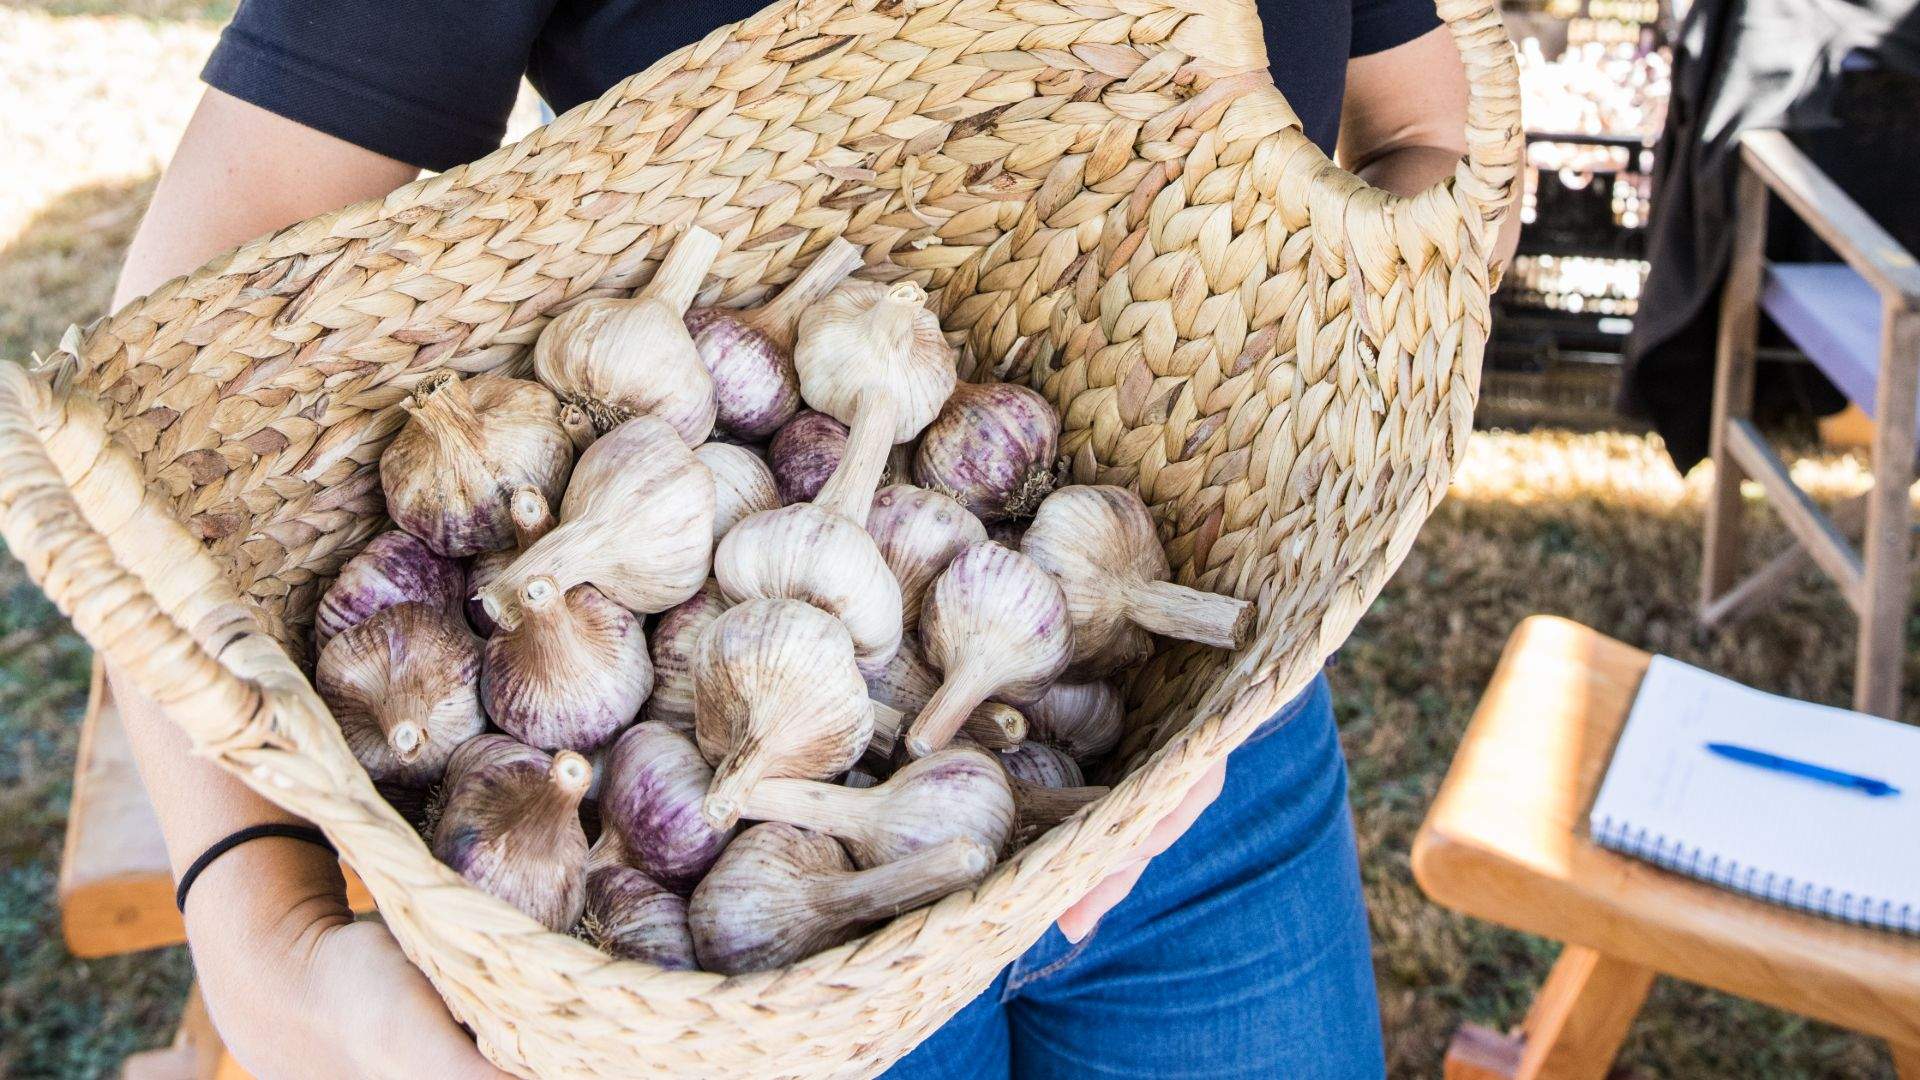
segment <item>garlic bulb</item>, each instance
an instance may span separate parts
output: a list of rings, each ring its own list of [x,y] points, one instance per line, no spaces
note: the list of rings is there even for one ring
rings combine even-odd
[[[713,573],[727,599],[734,602],[757,597],[782,597],[802,600],[838,618],[851,636],[862,671],[879,669],[895,654],[901,638],[900,589],[870,535],[848,518],[813,504],[797,504],[753,515],[738,524],[722,538],[714,554]]]
[[[374,781],[401,787],[426,787],[439,780],[456,748],[485,729],[486,719],[473,688],[480,666],[480,643],[456,615],[424,603],[404,602],[386,608],[334,636],[320,655],[315,672],[316,689],[335,717],[352,752]]]
[[[563,750],[551,757],[502,734],[483,734],[465,742],[449,762],[446,779],[447,795],[432,836],[432,853],[475,886],[516,907],[552,931],[564,932],[577,921],[584,907],[588,843],[578,817],[578,807],[591,782],[591,765],[581,754]]]
[[[812,501],[838,466],[847,446],[848,430],[836,420],[820,412],[805,409],[779,430],[769,446],[769,460],[783,504]]]
[[[714,382],[682,320],[721,245],[717,237],[695,225],[680,236],[647,286],[631,299],[598,298],[581,302],[550,322],[534,345],[535,376],[566,402],[582,409],[602,434],[635,416],[654,416],[670,425],[690,448],[703,442],[712,430],[716,413]]]
[[[882,669],[865,675],[869,696],[886,710],[876,712],[875,748],[883,759],[892,755],[901,716],[909,721],[920,713],[939,688],[940,678],[923,658],[917,637],[904,636],[901,647]],[[1021,711],[1004,703],[987,701],[975,707],[963,722],[961,731],[975,741],[994,750],[1015,747],[1028,737],[1029,724]]]
[[[1066,601],[1059,586],[1029,558],[989,540],[969,545],[936,580],[925,601],[920,629],[925,659],[943,674],[943,684],[911,724],[906,741],[908,753],[919,758],[945,745],[972,709],[990,696],[1009,704],[1023,705],[1037,699],[1064,669],[1072,649]]]
[[[811,780],[772,778],[762,781],[748,795],[741,814],[750,820],[783,822],[840,838],[858,867],[866,868],[892,862],[952,838],[968,838],[997,853],[1006,844],[1014,826],[1014,805],[1006,773],[989,752],[973,746],[955,745],[908,764],[876,787],[860,790]]]
[[[1080,764],[1060,750],[1038,742],[1029,741],[999,753],[998,759],[1010,777],[1043,787],[1064,788],[1077,787],[1086,784]]]
[[[578,585],[563,593],[550,577],[534,577],[523,587],[519,604],[521,619],[513,626],[500,628],[486,643],[481,678],[481,696],[495,724],[518,739],[542,750],[569,749],[587,753],[602,747],[633,720],[653,687],[653,670],[640,623],[630,612],[608,600],[592,585]]]
[[[709,579],[694,596],[663,613],[656,623],[651,638],[651,653],[655,677],[654,689],[645,706],[644,719],[663,723],[688,736],[693,734],[695,692],[693,666],[700,639],[705,630],[728,606],[716,581]]]
[[[697,970],[688,918],[687,900],[648,877],[643,871],[602,858],[586,878],[586,901],[580,924],[581,934],[592,945],[615,958],[645,962],[667,970]]]
[[[1110,682],[1097,681],[1084,683],[1057,682],[1024,710],[1033,738],[1056,747],[1077,760],[1091,760],[1112,751],[1118,744],[1123,733],[1124,707],[1120,693]]]
[[[896,484],[881,489],[874,498],[865,526],[901,588],[903,626],[910,631],[917,627],[924,594],[941,571],[967,544],[987,539],[985,527],[959,503],[942,494],[906,484]]]
[[[550,505],[538,489],[527,485],[515,489],[509,500],[509,513],[515,537],[515,547],[506,550],[485,552],[475,556],[469,566],[466,588],[469,592],[465,607],[468,620],[483,637],[491,636],[497,627],[477,595],[522,553],[553,527],[554,519]]]
[[[610,600],[640,615],[661,611],[690,597],[707,577],[711,558],[715,498],[713,477],[666,423],[651,417],[635,417],[598,438],[581,458],[559,507],[559,524],[524,552],[478,594],[489,615],[502,626],[512,626],[519,618],[517,597],[534,577],[549,576],[563,593],[582,583],[591,583]]]
[[[341,631],[401,602],[415,602],[457,616],[466,593],[466,575],[458,563],[436,555],[422,540],[400,529],[377,535],[363,550],[345,563],[316,606],[313,634],[316,656]]]
[[[718,540],[742,519],[764,510],[778,509],[782,504],[772,472],[766,462],[749,450],[725,443],[709,442],[696,447],[693,455],[711,471],[715,485],[714,541]]]
[[[704,633],[695,667],[697,743],[704,757],[715,765],[715,775],[701,809],[709,821],[721,829],[734,825],[747,792],[764,778],[782,776],[822,779],[842,773],[859,760],[872,734],[873,712],[855,662],[852,642],[840,621],[799,600],[770,598],[749,600],[722,613]]]
[[[734,830],[715,828],[699,812],[714,773],[692,741],[659,723],[643,722],[627,730],[613,743],[605,762],[607,781],[600,802],[602,819],[609,833],[620,837],[625,862],[642,870],[665,887],[684,894],[690,891],[719,856]]]
[[[855,938],[869,924],[901,914],[980,880],[991,867],[995,853],[974,841],[956,838],[871,870],[855,870],[844,848],[831,837],[778,822],[751,827],[733,842],[690,899],[689,917],[697,956],[705,970],[731,975],[780,967]]]
[[[800,391],[792,355],[800,314],[861,265],[860,249],[837,237],[774,299],[761,307],[745,311],[722,308],[696,308],[686,315],[686,324],[700,356],[713,377],[717,404],[717,424],[721,430],[747,441],[764,441],[795,415],[800,406]]]
[[[1013,383],[960,383],[922,436],[914,462],[913,477],[921,486],[953,496],[984,523],[1031,516],[1052,487],[1061,419],[1044,397],[1030,388]]]
[[[1066,592],[1073,622],[1073,674],[1078,679],[1098,677],[1142,662],[1152,651],[1149,632],[1229,649],[1244,645],[1253,628],[1254,610],[1248,602],[1167,582],[1170,570],[1146,506],[1129,490],[1114,486],[1069,486],[1047,497],[1022,540],[1022,550],[1057,580]]]
[[[513,537],[506,499],[515,487],[531,484],[551,501],[559,498],[572,465],[572,445],[558,421],[559,404],[540,384],[493,374],[479,375],[465,381],[445,370],[427,377],[414,392],[408,420],[380,457],[380,476],[389,516],[403,529],[421,538],[435,553],[451,558],[509,547]]]
[[[926,292],[910,281],[889,285],[847,280],[803,314],[794,356],[805,402],[849,426],[849,440],[844,457],[814,501],[862,525],[893,445],[911,440],[932,421],[956,384],[955,352],[944,340],[936,317],[925,306]]]

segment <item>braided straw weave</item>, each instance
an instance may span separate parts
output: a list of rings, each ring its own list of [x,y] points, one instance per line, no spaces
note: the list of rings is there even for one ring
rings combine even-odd
[[[1371,188],[1327,162],[1270,83],[1252,0],[788,0],[714,33],[486,159],[257,241],[66,339],[38,375],[0,363],[0,529],[12,551],[88,639],[167,709],[206,754],[328,833],[368,885],[392,931],[497,1063],[526,1075],[865,1076],[879,1072],[952,1014],[1133,848],[1194,780],[1307,682],[1395,568],[1445,486],[1468,433],[1488,319],[1489,257],[1520,153],[1512,53],[1490,0],[1439,0],[1472,83],[1467,155],[1450,180],[1407,200]],[[865,249],[869,277],[925,283],[970,375],[1026,380],[1060,407],[1075,480],[1129,485],[1152,507],[1179,580],[1258,601],[1258,639],[1235,655],[1170,646],[1134,681],[1131,772],[1111,795],[1006,862],[980,885],[790,968],[728,979],[611,960],[463,884],[377,795],[297,664],[320,583],[384,524],[375,466],[411,386],[435,369],[519,369],[546,319],[585,297],[631,293],[679,231],[696,221],[725,240],[703,302],[753,303],[839,234]]]

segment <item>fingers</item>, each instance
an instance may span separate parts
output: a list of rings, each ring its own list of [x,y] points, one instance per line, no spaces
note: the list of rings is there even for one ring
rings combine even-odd
[[[1078,943],[1089,933],[1103,916],[1126,897],[1144,872],[1149,860],[1165,852],[1187,831],[1223,789],[1225,768],[1223,761],[1214,765],[1196,781],[1178,805],[1156,825],[1135,851],[1134,858],[1099,883],[1085,896],[1062,915],[1057,924],[1063,935],[1071,942]]]

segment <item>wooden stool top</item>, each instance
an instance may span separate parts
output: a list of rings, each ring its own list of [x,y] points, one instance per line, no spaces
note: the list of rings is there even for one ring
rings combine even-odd
[[[1589,839],[1586,819],[1651,655],[1565,619],[1536,615],[1516,628],[1412,849],[1415,878],[1431,899],[1452,909],[1530,933],[1578,945],[1674,976],[1911,1046],[1920,1044],[1920,939],[1840,923],[1765,903],[1600,848]]]

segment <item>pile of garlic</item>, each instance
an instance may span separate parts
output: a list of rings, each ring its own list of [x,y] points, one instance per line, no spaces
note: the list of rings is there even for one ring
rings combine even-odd
[[[574,931],[615,956],[731,974],[780,966],[854,938],[877,923],[981,880],[997,860],[1101,796],[1084,771],[1105,764],[1121,741],[1124,703],[1110,677],[1147,657],[1153,633],[1231,648],[1245,642],[1253,611],[1243,602],[1174,585],[1144,504],[1120,487],[1055,486],[1060,420],[1042,396],[1022,386],[957,384],[954,356],[919,286],[853,280],[860,252],[837,240],[771,302],[755,310],[689,309],[720,245],[712,234],[688,229],[638,297],[584,301],[554,320],[535,345],[535,382],[493,374],[423,379],[379,468],[391,518],[398,524],[345,565],[315,614],[316,682],[356,756],[395,806],[417,817],[438,859],[555,931]]]

